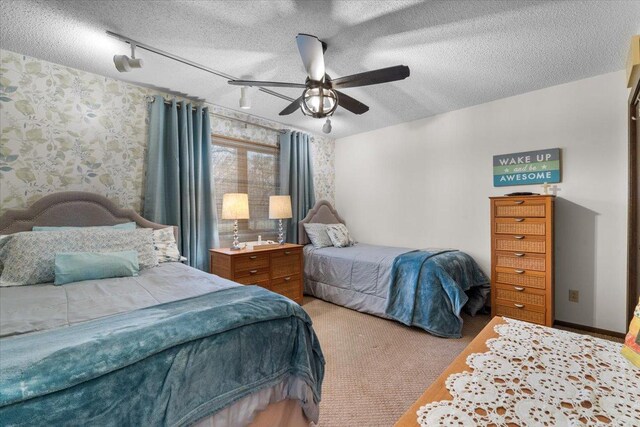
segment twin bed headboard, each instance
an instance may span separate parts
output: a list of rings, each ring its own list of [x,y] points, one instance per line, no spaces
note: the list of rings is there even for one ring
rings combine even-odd
[[[308,223],[336,224],[340,223],[345,224],[345,222],[329,202],[325,200],[319,200],[308,213],[306,217],[298,223],[298,244],[305,245],[310,243],[303,224]]]
[[[72,191],[55,193],[45,196],[26,209],[22,210],[8,210],[0,219],[0,235],[4,235],[24,231],[30,231],[33,226],[92,226],[113,225],[128,222],[135,222],[139,227],[157,229],[169,227],[145,219],[133,210],[119,208],[115,203],[103,196],[87,192]],[[177,227],[173,228],[177,239]]]

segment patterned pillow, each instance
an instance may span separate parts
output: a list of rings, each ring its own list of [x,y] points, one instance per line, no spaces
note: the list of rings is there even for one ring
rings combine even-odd
[[[339,248],[344,247],[352,246],[356,243],[351,237],[348,230],[344,224],[332,224],[327,226],[326,231],[330,238],[333,245],[334,246]]]
[[[634,311],[634,316],[630,324],[628,332],[626,336],[624,345],[621,352],[625,357],[631,361],[631,363],[640,368],[640,299]]]
[[[166,228],[153,230],[153,237],[154,247],[159,263],[168,262],[180,262],[181,257],[175,238],[173,227],[168,227]]]
[[[53,282],[55,274],[55,256],[57,252],[111,252],[131,250],[137,250],[140,269],[150,268],[159,265],[153,242],[153,233],[151,229],[140,228],[135,230],[101,230],[85,229],[62,231],[23,232],[12,234],[0,248],[0,262],[4,264],[4,268],[0,277],[0,286],[18,286]]]
[[[306,233],[314,247],[318,249],[325,247],[334,246],[326,230],[327,226],[326,224],[314,223],[305,223],[304,226]]]

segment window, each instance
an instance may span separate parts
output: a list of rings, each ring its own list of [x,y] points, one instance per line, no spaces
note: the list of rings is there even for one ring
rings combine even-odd
[[[233,239],[233,220],[221,220],[222,202],[222,196],[226,193],[248,193],[250,214],[250,220],[238,220],[240,241],[255,241],[260,234],[263,240],[277,240],[276,221],[268,219],[269,196],[278,194],[278,167],[279,154],[278,147],[274,146],[231,138],[213,135],[212,139],[213,149],[214,185],[216,197],[216,205],[219,221],[218,227],[221,246],[229,246]]]

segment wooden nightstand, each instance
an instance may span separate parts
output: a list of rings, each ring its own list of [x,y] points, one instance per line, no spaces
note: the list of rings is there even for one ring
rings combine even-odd
[[[276,248],[259,250],[244,250],[232,251],[227,248],[215,249],[210,249],[210,272],[224,278],[246,285],[255,284],[285,296],[301,305],[303,297],[302,281],[303,263],[303,245],[285,244]]]

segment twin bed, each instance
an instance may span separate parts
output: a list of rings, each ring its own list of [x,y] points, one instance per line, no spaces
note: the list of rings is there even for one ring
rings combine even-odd
[[[369,245],[361,243],[347,247],[326,247],[317,249],[310,243],[303,224],[317,223],[328,224],[346,223],[328,201],[319,201],[299,224],[298,243],[304,245],[304,259],[305,293],[333,303],[363,312],[398,321],[407,325],[419,327],[437,336],[457,338],[461,336],[463,323],[461,313],[463,307],[472,314],[481,310],[486,303],[490,287],[489,280],[483,273],[475,261],[466,253],[451,249],[415,249]]]

